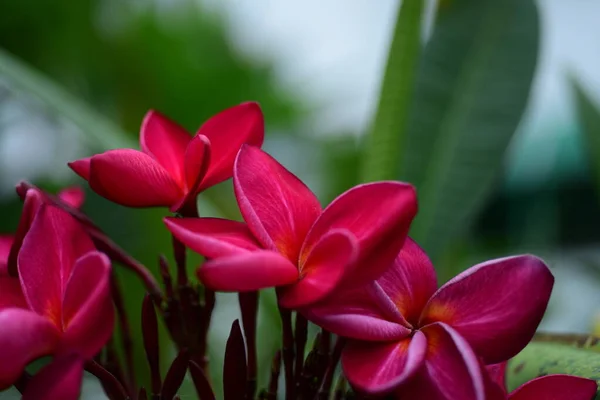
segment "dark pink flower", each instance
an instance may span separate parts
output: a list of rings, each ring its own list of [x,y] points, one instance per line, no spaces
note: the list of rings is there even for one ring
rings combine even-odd
[[[234,190],[245,223],[213,218],[167,218],[165,222],[169,230],[188,247],[211,259],[198,270],[199,279],[209,288],[222,291],[251,291],[278,285],[280,303],[285,307],[294,308],[311,304],[325,297],[343,282],[351,286],[377,278],[390,264],[401,247],[417,208],[415,190],[408,184],[388,181],[359,185],[342,194],[323,211],[314,194],[294,175],[266,153],[253,146],[242,146],[234,166]]]
[[[35,216],[41,205],[45,203],[44,196],[51,196],[42,192],[36,188],[35,190],[26,190],[24,197],[24,205],[16,232],[14,236],[6,236],[0,237],[0,276],[4,273],[9,273],[15,277],[17,273],[17,260],[18,254],[25,236],[29,230]],[[67,204],[75,208],[80,208],[84,202],[85,194],[81,188],[74,186],[63,189],[58,193],[57,197]]]
[[[506,362],[487,366],[487,372],[489,377],[486,381],[487,389],[487,395],[486,400],[530,400],[535,399],[546,400],[591,400],[596,395],[597,389],[597,384],[594,380],[563,374],[548,375],[536,378],[520,386],[511,393],[507,393],[505,373],[506,369]]]
[[[69,163],[70,167],[79,175],[88,181],[92,189],[100,195],[116,203],[131,207],[148,207],[165,206],[174,212],[186,207],[196,207],[195,199],[199,192],[231,177],[234,158],[242,144],[246,143],[261,146],[264,135],[264,120],[260,109],[257,103],[244,103],[223,111],[210,119],[202,125],[193,137],[188,134],[184,128],[155,111],[151,111],[146,115],[141,128],[140,141],[141,151],[130,149],[117,149]]]
[[[0,389],[10,386],[18,377],[29,362],[39,357],[52,354],[57,355],[76,352],[85,358],[91,358],[103,347],[112,334],[114,319],[113,308],[110,293],[110,262],[105,255],[96,251],[90,239],[78,222],[66,212],[54,206],[42,205],[37,213],[21,247],[18,258],[18,278],[5,275],[0,277],[0,358],[11,362],[0,362]]]
[[[71,353],[57,358],[40,370],[28,383],[23,395],[22,400],[76,400],[80,398],[80,394],[83,375],[83,368],[84,360],[79,355]]]
[[[344,292],[302,312],[312,321],[337,334],[351,338],[342,355],[342,365],[347,378],[359,390],[371,393],[388,392],[400,387],[402,393],[416,393],[428,386],[433,393],[441,387],[450,399],[484,399],[482,374],[478,364],[479,357],[487,363],[495,363],[506,360],[515,355],[530,341],[545,311],[554,281],[552,274],[540,259],[532,256],[516,256],[489,261],[475,266],[460,274],[437,290],[435,272],[428,258],[415,242],[408,239],[392,266],[376,281],[357,289]],[[435,393],[422,397],[415,395],[406,398],[435,398]]]

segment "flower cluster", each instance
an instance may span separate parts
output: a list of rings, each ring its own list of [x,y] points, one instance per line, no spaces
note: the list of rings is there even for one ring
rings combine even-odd
[[[194,136],[158,112],[148,113],[141,127],[140,150],[116,149],[68,164],[98,194],[121,205],[132,207],[167,207],[174,215],[163,220],[172,235],[178,276],[175,288],[165,258],[161,262],[164,291],[148,271],[115,244],[79,210],[84,193],[71,188],[54,197],[28,184],[19,184],[17,192],[25,200],[21,221],[14,237],[0,237],[0,390],[15,384],[27,399],[77,399],[84,368],[98,376],[110,398],[146,398],[145,388],[138,391],[132,373],[109,367],[100,351],[111,354],[115,310],[124,320],[121,296],[111,271],[111,262],[130,268],[142,278],[149,292],[143,306],[144,343],[152,377],[152,395],[172,400],[188,368],[201,399],[215,398],[206,375],[206,338],[216,291],[240,292],[243,332],[236,321],[227,345],[224,374],[226,399],[252,399],[256,390],[256,318],[258,291],[275,286],[283,324],[283,351],[276,355],[270,387],[262,392],[262,398],[275,398],[280,364],[284,361],[287,399],[329,396],[337,362],[341,360],[343,375],[358,395],[438,400],[555,399],[590,400],[596,392],[595,381],[563,375],[542,377],[507,395],[504,383],[505,362],[521,351],[532,338],[544,314],[555,280],[543,260],[527,254],[488,261],[470,268],[439,288],[435,271],[425,252],[407,235],[417,211],[416,191],[410,184],[392,181],[371,182],[351,188],[325,207],[302,181],[262,149],[264,125],[262,113],[256,103],[245,103],[219,113],[202,125]],[[243,222],[198,216],[196,197],[202,190],[231,178]],[[155,307],[162,317],[179,352],[163,382],[160,377]],[[202,288],[190,283],[185,273],[185,247],[205,257],[205,262],[196,270]],[[303,356],[307,338],[307,320],[323,328],[306,360]],[[32,377],[25,368],[31,361],[50,355],[54,360]],[[329,344],[331,334],[339,336],[332,353]],[[296,313],[295,333],[290,319]],[[343,382],[336,390],[343,397]]]

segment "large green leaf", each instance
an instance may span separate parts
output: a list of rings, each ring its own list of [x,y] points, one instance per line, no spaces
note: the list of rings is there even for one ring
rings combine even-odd
[[[572,84],[574,89],[577,108],[582,129],[584,134],[585,144],[585,149],[587,150],[591,166],[593,168],[597,181],[597,187],[600,191],[600,106],[593,101],[582,87],[576,80],[572,80]]]
[[[507,385],[509,390],[513,390],[524,383],[537,377],[552,374],[566,374],[584,377],[596,380],[600,383],[600,353],[593,351],[561,344],[545,342],[532,342],[518,355],[510,361],[507,370]],[[600,390],[594,399],[600,400]]]
[[[437,21],[432,37],[424,50],[420,65],[404,151],[401,178],[415,184],[419,193],[420,210],[411,232],[435,260],[448,249],[453,240],[464,233],[485,202],[492,190],[503,161],[505,152],[525,109],[537,60],[539,36],[538,13],[533,0],[455,0],[446,3],[438,10]]]
[[[421,24],[423,17],[423,0],[403,0],[400,8],[390,48],[384,77],[382,83],[378,107],[372,128],[367,138],[366,149],[364,155],[362,177],[362,181],[370,181],[396,178],[399,165],[399,157],[406,127],[408,112],[413,92],[415,71],[421,45]]]

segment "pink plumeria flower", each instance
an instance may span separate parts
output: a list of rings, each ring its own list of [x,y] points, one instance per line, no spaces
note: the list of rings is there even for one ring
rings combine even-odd
[[[489,378],[486,382],[487,386],[487,395],[486,400],[586,400],[590,400],[595,397],[597,390],[597,383],[593,380],[574,376],[561,374],[549,375],[536,378],[523,384],[509,394],[506,388],[506,362],[501,363],[487,366],[487,370]]]
[[[83,376],[84,359],[75,353],[60,356],[44,367],[29,381],[23,394],[22,400],[76,400],[80,398],[81,387]]]
[[[51,196],[46,193],[42,193],[38,190],[27,190],[24,196],[24,204],[17,230],[14,236],[4,236],[0,237],[0,275],[4,274],[17,275],[17,260],[18,254],[25,236],[29,230],[33,220],[41,205],[45,203],[44,196]],[[80,208],[84,202],[85,194],[81,188],[74,186],[63,189],[58,193],[57,197],[70,206],[76,208]]]
[[[411,222],[417,211],[416,196],[413,187],[405,183],[386,181],[355,186],[336,199],[323,211],[317,198],[299,179],[266,153],[254,146],[242,146],[234,166],[234,184],[235,194],[245,223],[214,218],[165,218],[169,230],[188,247],[210,259],[198,271],[199,278],[210,289],[222,291],[251,291],[274,286],[279,287],[279,299],[282,306],[292,308],[308,305],[324,298],[343,282],[350,285],[375,279],[388,267],[403,244]]]
[[[517,256],[493,260],[474,266],[437,289],[435,271],[427,256],[414,241],[409,238],[393,264],[378,280],[353,291],[347,291],[303,312],[310,320],[339,335],[351,338],[342,353],[342,364],[345,375],[353,386],[360,391],[370,393],[385,393],[398,389],[407,398],[485,400],[483,379],[479,364],[480,357],[486,363],[498,363],[516,355],[531,339],[545,311],[553,285],[553,276],[541,260],[532,256]],[[446,398],[439,394],[437,388],[444,391]]]
[[[255,103],[244,103],[225,110],[214,116],[204,123],[193,137],[182,127],[155,111],[151,111],[146,115],[141,128],[140,141],[141,151],[130,149],[117,149],[69,163],[70,167],[79,175],[88,181],[92,189],[100,195],[116,203],[131,207],[168,207],[174,212],[192,208],[195,215],[196,197],[199,192],[231,177],[234,158],[243,142],[259,146],[262,145],[264,134],[264,120],[259,106]]]
[[[110,261],[105,255],[96,251],[91,240],[77,221],[65,211],[51,205],[42,205],[39,210],[23,242],[18,258],[18,278],[0,275],[0,361],[0,390],[9,386],[16,380],[29,362],[43,356],[76,352],[85,358],[93,358],[111,337],[114,323],[114,314],[110,292]]]

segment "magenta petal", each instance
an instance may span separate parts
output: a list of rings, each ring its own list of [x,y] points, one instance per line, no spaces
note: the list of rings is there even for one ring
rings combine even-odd
[[[385,181],[360,185],[347,191],[334,200],[323,212],[309,232],[301,252],[301,259],[308,255],[313,247],[328,230],[335,229],[347,229],[358,239],[360,250],[357,268],[349,278],[351,282],[361,284],[377,278],[388,268],[401,249],[412,220],[416,214],[417,208],[415,189],[410,185],[398,182]]]
[[[31,311],[17,308],[0,310],[0,357],[0,390],[7,388],[15,382],[27,364],[35,359],[52,353],[59,338],[59,333],[55,326],[47,319]]]
[[[110,289],[110,276],[111,270],[109,258],[101,252],[93,251],[80,258],[76,263],[65,290],[63,305],[62,323],[65,331],[61,345],[61,349],[74,350],[86,357],[90,358],[97,354],[110,338],[112,334],[114,325],[114,313]]]
[[[297,177],[287,170],[272,157],[258,148],[250,146],[243,146],[238,155],[234,168],[234,189],[241,212],[250,229],[265,248],[278,251],[293,262],[297,263],[299,252],[307,232],[319,215],[321,210],[318,200],[315,196]],[[322,233],[315,242],[322,237]]]
[[[14,237],[11,235],[0,235],[0,276],[8,274],[7,268],[9,255],[12,245],[14,241]]]
[[[502,363],[488,365],[485,367],[489,376],[493,382],[499,386],[506,393],[506,374],[507,362],[500,362]]]
[[[421,332],[416,332],[412,338],[408,337],[399,341],[385,342],[375,342],[349,341],[343,351],[341,360],[344,374],[351,384],[360,391],[372,394],[379,394],[392,391],[410,379],[422,367],[427,347],[427,340]]]
[[[59,199],[63,201],[69,205],[75,208],[79,208],[82,206],[85,199],[85,192],[81,188],[77,186],[72,186],[74,187],[69,187],[62,190],[58,193]]]
[[[80,159],[68,163],[68,166],[78,175],[87,181],[89,181],[90,177],[90,169],[91,157]]]
[[[157,111],[151,110],[146,115],[143,121],[140,134],[140,143],[142,151],[147,154],[152,156],[171,176],[177,182],[184,182],[184,156],[188,145],[191,139],[191,135],[182,127]]]
[[[39,190],[28,190],[25,195],[23,208],[15,235],[14,240],[9,253],[7,266],[9,274],[16,277],[18,274],[17,261],[19,252],[23,243],[23,241],[30,228],[34,218],[38,212],[39,208],[44,202],[42,195]]]
[[[51,363],[40,370],[27,385],[23,395],[22,400],[37,400],[41,399],[48,400],[75,400],[79,399],[83,375],[83,367],[84,361],[79,355],[73,354],[55,359]]]
[[[180,241],[187,247],[196,252],[209,258],[217,258],[245,253],[249,250],[258,250],[260,247],[252,235],[246,224],[240,222],[216,218],[176,218],[168,217],[163,220],[168,230]]]
[[[18,278],[14,278],[6,275],[0,275],[0,310],[6,308],[29,308],[25,299],[22,291],[20,282]]]
[[[183,189],[159,163],[150,156],[137,150],[127,149],[109,150],[91,158],[89,183],[92,189],[102,196],[114,202],[125,206],[136,207],[170,206],[178,202],[183,195]]]
[[[428,257],[422,249],[411,239],[407,238],[402,249],[394,261],[391,267],[386,270],[376,282],[389,298],[401,315],[413,326],[417,326],[420,315],[425,305],[437,288],[437,281],[434,268]]]
[[[290,308],[306,307],[324,298],[334,290],[347,272],[353,268],[358,254],[358,244],[352,234],[345,230],[331,230],[316,244],[306,261],[300,268],[300,280],[295,284],[280,289],[279,296],[279,302],[283,307]]]
[[[51,319],[57,326],[61,326],[60,319],[63,293],[76,260],[82,255],[95,249],[91,240],[81,225],[70,214],[54,206],[46,205],[40,208],[24,241],[18,257],[18,266],[22,289],[26,299],[32,310]]]
[[[484,375],[477,357],[465,339],[450,327],[442,323],[436,323],[421,329],[427,339],[428,344],[424,374],[431,385],[435,386],[446,395],[448,399],[475,400],[485,400],[485,394]]]
[[[211,157],[211,143],[204,135],[196,135],[191,141],[185,155],[185,171],[186,181],[189,192],[195,196],[200,190],[207,188],[200,183],[204,180],[206,173],[210,165]]]
[[[561,400],[589,400],[594,398],[597,390],[597,385],[596,381],[589,379],[568,375],[557,374],[540,377],[532,380],[524,384],[508,395],[510,400],[554,399]]]
[[[542,260],[533,256],[524,255],[493,260],[473,267],[462,273],[441,287],[431,299],[423,312],[422,324],[438,321],[444,322],[451,326],[465,338],[486,364],[492,364],[507,360],[517,354],[531,339],[544,314],[553,286],[554,278]]]
[[[211,162],[205,179],[202,183],[202,188],[207,188],[232,177],[232,171],[235,159],[240,147],[244,144],[261,147],[264,137],[264,119],[258,103],[247,102],[227,109],[212,117],[201,126],[196,135],[205,135],[211,143]]]
[[[217,259],[206,262],[198,271],[198,277],[206,287],[218,291],[253,291],[265,288],[290,284],[298,280],[298,270],[291,262],[275,252],[262,250]]]

